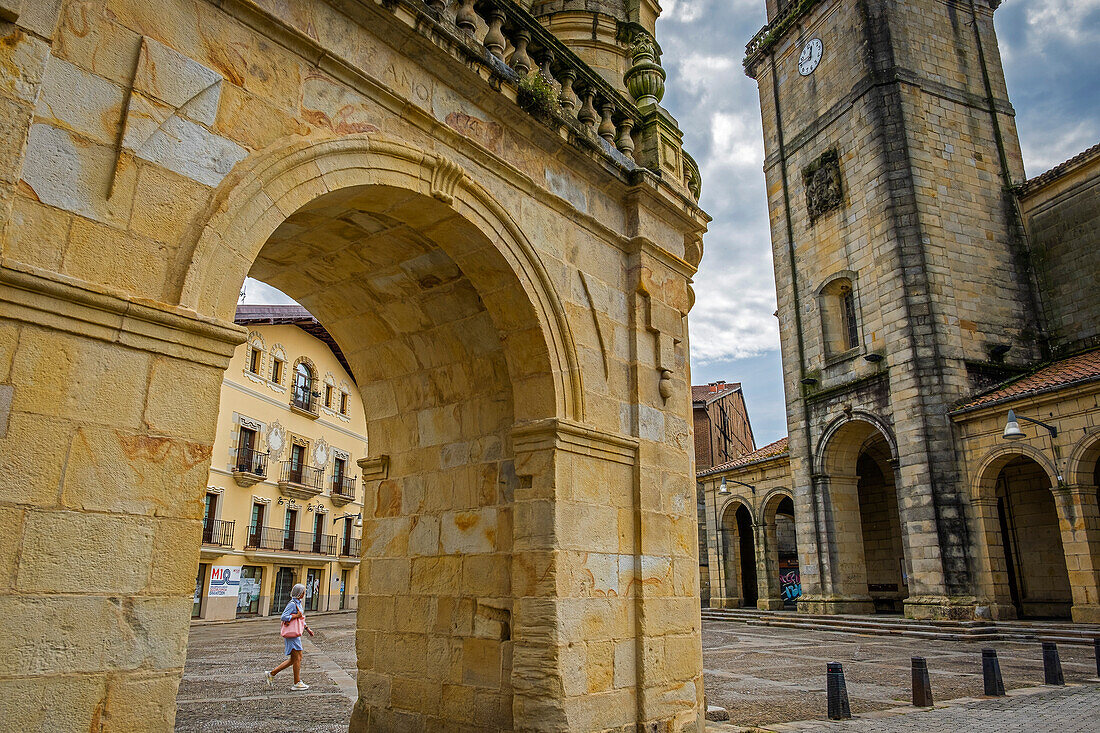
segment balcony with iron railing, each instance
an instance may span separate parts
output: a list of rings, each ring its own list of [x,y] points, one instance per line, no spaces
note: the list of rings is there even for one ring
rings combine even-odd
[[[313,532],[263,526],[250,528],[245,549],[281,552],[289,552],[336,556],[340,538],[334,535],[318,534]]]
[[[339,506],[355,501],[356,495],[356,486],[357,478],[344,475],[335,475],[331,481],[331,497],[334,505]]]
[[[246,488],[265,479],[267,475],[268,453],[259,451],[249,448],[242,447],[238,449],[236,458],[233,464],[233,472],[234,480],[242,487]]]
[[[232,547],[235,522],[215,519],[204,518],[202,534],[202,544],[209,545],[227,547]]]
[[[293,461],[283,461],[278,485],[281,493],[285,496],[292,498],[307,500],[316,496],[324,491],[324,469]]]
[[[292,390],[290,405],[293,412],[297,413],[310,418],[317,418],[319,414],[318,400],[319,394],[312,391],[312,387],[303,387],[300,385],[295,385]]]
[[[340,543],[339,554],[342,557],[359,558],[361,555],[361,539],[348,536],[343,538]]]

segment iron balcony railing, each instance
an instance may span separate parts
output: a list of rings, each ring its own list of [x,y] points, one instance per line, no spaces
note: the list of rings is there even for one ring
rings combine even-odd
[[[315,400],[316,395],[311,388],[305,388],[295,385],[292,392],[291,402],[291,406],[311,414],[317,414],[318,410],[316,398]]]
[[[235,522],[215,519],[210,519],[204,518],[203,524],[202,543],[207,545],[232,546]]]
[[[349,537],[351,536],[343,538],[340,547],[339,555],[346,557],[360,557],[361,553],[361,539],[355,538]]]
[[[323,469],[292,461],[282,461],[281,481],[295,484],[313,489],[319,492],[323,490]]]
[[[354,500],[356,492],[356,478],[345,476],[334,476],[332,480],[331,489],[332,495]]]
[[[267,471],[268,453],[248,448],[239,448],[236,461],[236,466],[235,470],[238,472],[252,474],[257,476],[266,477]]]
[[[313,532],[272,527],[251,527],[249,533],[248,540],[246,544],[246,549],[256,549],[318,554],[336,557],[339,538],[334,535],[317,534]]]

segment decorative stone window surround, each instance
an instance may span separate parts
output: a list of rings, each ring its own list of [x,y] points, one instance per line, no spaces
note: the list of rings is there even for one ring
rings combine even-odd
[[[243,375],[249,380],[257,384],[264,384],[267,380],[265,375],[269,375],[268,369],[269,361],[264,340],[260,333],[253,331],[248,334],[246,345],[245,364],[242,370]],[[257,371],[251,371],[251,358],[253,349],[259,352]]]
[[[256,431],[256,439],[255,450],[261,450],[267,438],[267,425],[261,421],[233,412],[229,451],[228,471],[235,471],[237,464],[237,458],[241,426]]]
[[[857,273],[850,270],[842,270],[830,275],[818,289],[816,295],[822,340],[823,357],[825,366],[830,366],[851,360],[865,353],[865,341],[862,334],[863,320],[859,295]],[[857,344],[847,349],[837,349],[836,344],[844,337],[841,331],[844,327],[843,304],[830,301],[839,299],[838,287],[848,287],[852,292]]]
[[[276,342],[271,348],[270,352],[269,367],[265,373],[267,377],[267,384],[275,391],[281,394],[286,392],[288,364],[285,347]],[[271,379],[271,371],[274,361],[278,361],[282,363],[282,367],[280,371],[280,378],[277,382]]]

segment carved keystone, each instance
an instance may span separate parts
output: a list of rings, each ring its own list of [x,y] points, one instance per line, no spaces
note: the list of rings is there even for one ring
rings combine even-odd
[[[454,193],[458,184],[464,176],[464,170],[457,164],[440,156],[435,161],[431,177],[431,196],[449,205],[453,203]]]

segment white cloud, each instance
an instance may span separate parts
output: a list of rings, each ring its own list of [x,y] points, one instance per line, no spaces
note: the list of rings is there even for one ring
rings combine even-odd
[[[293,305],[298,303],[277,289],[261,281],[248,277],[245,281],[243,288],[245,294],[240,303],[250,305]]]
[[[1097,38],[1099,29],[1093,24],[1087,22],[1091,14],[1100,11],[1100,0],[1029,0],[1026,9],[1026,21],[1037,41],[1041,43],[1051,40],[1062,42],[1079,43]]]

